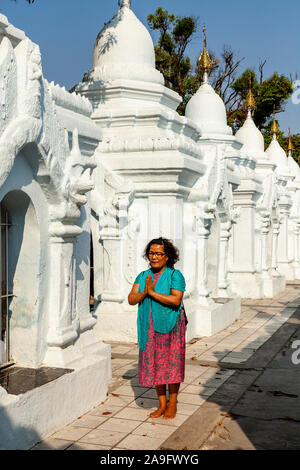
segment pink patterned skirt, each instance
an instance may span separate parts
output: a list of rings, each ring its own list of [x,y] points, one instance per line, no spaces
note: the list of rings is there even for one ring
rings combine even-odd
[[[174,327],[169,333],[163,334],[154,331],[153,327],[152,310],[150,314],[150,321],[148,333],[147,343],[145,351],[139,351],[139,357],[138,376],[139,382],[142,386],[151,387],[164,384],[176,384],[184,381],[185,365],[185,343],[186,319],[183,308],[181,309]],[[154,277],[154,285],[159,278]]]

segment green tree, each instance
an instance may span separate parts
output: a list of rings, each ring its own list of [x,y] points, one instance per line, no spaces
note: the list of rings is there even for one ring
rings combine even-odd
[[[295,135],[291,135],[291,137],[292,143],[294,148],[292,154],[296,162],[300,164],[300,134],[293,134]],[[287,153],[288,143],[288,137],[286,137],[282,136],[281,140],[279,142],[280,144],[284,149]]]
[[[267,136],[271,125],[273,111],[275,106],[276,111],[280,112],[284,111],[286,102],[291,95],[293,90],[292,83],[288,78],[275,72],[272,76],[265,80],[258,81],[255,71],[249,68],[244,71],[242,75],[231,84],[231,88],[237,95],[240,98],[238,106],[230,112],[228,112],[228,121],[234,128],[238,129],[243,123],[246,117],[247,110],[242,104],[246,99],[250,84],[256,103],[256,108],[254,112],[253,118],[258,128]]]
[[[300,164],[300,135],[299,133],[291,136],[292,138],[293,148],[294,146],[293,155],[294,159]],[[286,145],[287,147],[287,144]]]
[[[243,58],[239,58],[229,45],[224,47],[220,56],[221,60],[217,61],[213,52],[209,51],[211,57],[213,61],[213,67],[209,74],[212,86],[224,101],[227,111],[228,123],[236,132],[243,124],[247,115],[244,103],[248,93],[250,83],[256,102],[256,108],[254,114],[254,120],[259,129],[264,133],[267,142],[271,141],[268,132],[271,125],[273,110],[275,105],[277,112],[282,112],[286,102],[292,92],[292,81],[284,75],[280,75],[276,72],[270,77],[264,80],[263,73],[264,61],[259,64],[259,78],[253,69],[247,68],[242,74],[238,75]],[[197,65],[193,66],[190,59],[186,54],[186,48],[196,35],[199,20],[193,17],[178,17],[160,7],[152,14],[148,15],[147,19],[150,28],[160,33],[155,49],[156,57],[156,65],[163,75],[165,79],[166,86],[179,93],[183,97],[183,102],[178,109],[179,114],[184,114],[186,105],[190,98],[198,89],[202,81],[203,75]]]
[[[159,7],[154,14],[149,14],[147,18],[148,24],[151,29],[160,33],[158,43],[155,47],[156,61],[156,68],[164,75],[166,86],[179,93],[183,98],[183,103],[178,110],[182,115],[184,111],[188,97],[196,91],[198,83],[197,78],[192,72],[192,66],[190,58],[185,55],[186,49],[197,29],[197,19],[191,16],[180,18]]]

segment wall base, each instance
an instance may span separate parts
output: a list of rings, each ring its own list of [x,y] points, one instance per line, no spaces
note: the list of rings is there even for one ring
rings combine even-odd
[[[298,279],[296,280],[300,279],[300,266],[297,262],[297,265],[294,265],[294,269],[295,279]]]
[[[280,276],[272,276],[268,279],[264,279],[264,297],[273,297],[285,289],[286,285],[286,280],[285,276],[278,275]]]
[[[264,283],[262,278],[258,274],[252,273],[230,272],[228,276],[232,290],[232,291],[243,298],[249,298],[256,299],[264,297]]]
[[[287,281],[290,280],[295,280],[295,271],[293,266],[292,261],[290,262],[278,262],[278,271],[285,277]]]
[[[241,300],[239,296],[231,299],[214,299],[217,301],[210,306],[206,307],[192,305],[192,301],[188,299],[185,303],[186,311],[189,323],[187,329],[187,342],[196,337],[211,336],[221,331],[227,327],[240,317],[241,309]]]
[[[88,355],[78,363],[74,365],[74,372],[66,374],[54,381],[18,396],[8,395],[4,389],[0,386],[0,399],[1,403],[0,410],[0,450],[26,450],[72,422],[106,399],[108,388],[108,383],[111,377],[108,373],[110,369],[110,345],[103,345],[103,355],[93,354]]]
[[[138,343],[137,334],[137,311],[138,307],[136,306],[131,309],[128,305],[128,310],[124,309],[120,309],[120,305],[113,302],[103,302],[98,307],[95,313],[97,317],[97,322],[94,328],[103,341],[121,342],[128,343]]]
[[[207,336],[212,336],[227,327],[240,317],[241,309],[241,301],[240,296],[228,299],[217,299],[212,303],[205,306],[195,304],[191,298],[184,299],[184,303],[188,321],[186,341],[188,341],[196,337]],[[137,309],[118,314],[95,312],[98,317],[97,323],[93,330],[98,329],[99,333],[104,341],[131,343],[137,343]]]

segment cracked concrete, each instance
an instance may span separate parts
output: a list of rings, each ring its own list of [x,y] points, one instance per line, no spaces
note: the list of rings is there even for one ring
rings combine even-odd
[[[276,355],[264,368],[260,374],[245,391],[236,404],[231,407],[227,416],[221,417],[220,421],[206,440],[199,448],[203,450],[235,450],[239,449],[274,450],[300,450],[300,365],[293,364],[291,357],[293,351],[291,347],[292,341],[300,339],[300,328],[290,337]],[[242,380],[234,376],[230,379],[231,383],[248,383],[242,374]],[[220,397],[224,390],[222,386],[218,391]],[[219,404],[217,393],[213,397]],[[262,358],[266,355],[261,350]],[[300,317],[298,312],[294,319]],[[230,384],[226,383],[227,390]],[[223,432],[225,427],[227,432]]]

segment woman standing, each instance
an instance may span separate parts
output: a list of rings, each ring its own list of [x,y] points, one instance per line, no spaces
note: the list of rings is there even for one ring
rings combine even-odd
[[[138,338],[140,350],[139,355],[139,369],[138,374],[140,385],[148,387],[156,387],[160,407],[150,415],[153,419],[162,416],[167,419],[175,418],[177,410],[177,397],[180,385],[184,380],[185,354],[185,332],[187,322],[182,302],[183,294],[185,290],[185,279],[179,270],[174,269],[174,265],[179,259],[178,251],[171,241],[164,238],[158,238],[149,242],[145,250],[144,257],[149,261],[151,268],[140,273],[137,277],[128,298],[129,305],[139,304],[137,325],[138,329]],[[167,383],[169,390],[169,401],[167,404],[166,389]]]

